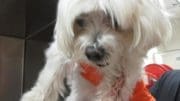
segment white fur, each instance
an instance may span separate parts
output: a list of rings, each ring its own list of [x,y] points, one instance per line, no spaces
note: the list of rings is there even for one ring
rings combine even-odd
[[[66,99],[66,101],[128,101],[138,80],[142,79],[141,76],[141,66],[143,62],[143,59],[149,49],[158,45],[169,37],[169,35],[171,28],[169,21],[162,9],[153,2],[149,0],[60,0],[58,6],[57,21],[55,29],[54,41],[46,52],[46,63],[44,68],[39,75],[37,82],[31,90],[27,92],[22,96],[21,101],[58,101],[58,95],[63,95],[66,90],[63,82],[64,78],[68,78],[68,83],[72,91],[70,95]],[[79,61],[84,61],[92,65],[96,65],[87,59],[84,55],[84,50],[86,46],[92,44],[92,35],[88,34],[81,35],[76,41],[74,41],[75,35],[73,29],[73,25],[76,17],[83,13],[87,13],[100,10],[106,13],[109,13],[111,17],[116,19],[119,26],[121,26],[122,30],[127,30],[132,29],[132,32],[126,32],[133,34],[133,38],[131,43],[124,39],[123,35],[117,35],[118,37],[113,35],[118,33],[109,30],[105,30],[101,33],[106,33],[97,41],[101,45],[105,47],[112,57],[108,58],[109,59],[103,62],[109,62],[110,64],[102,69],[98,69],[104,74],[104,78],[100,85],[96,87],[92,85],[80,75],[81,70],[79,67]],[[120,95],[117,96],[117,100],[110,96],[105,96],[111,88],[112,84],[116,79],[120,72],[123,72],[125,76],[125,83],[122,88]],[[111,23],[115,23],[113,19]],[[110,33],[107,35],[105,34]]]

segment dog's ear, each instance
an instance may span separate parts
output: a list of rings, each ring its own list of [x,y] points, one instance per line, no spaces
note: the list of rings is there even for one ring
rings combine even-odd
[[[59,30],[58,28],[58,31],[55,27],[55,32],[54,39],[56,40],[53,40],[57,42],[55,42],[59,51],[60,52],[66,56],[68,57],[66,58],[70,58],[72,55],[73,47],[72,43],[73,45],[73,36],[72,36],[69,34],[65,32],[62,31],[64,30]]]
[[[161,43],[165,42],[171,35],[171,25],[168,17],[164,11],[159,7],[155,4],[154,4],[148,0],[140,0],[143,1],[139,4],[138,9],[135,15],[136,16],[136,20],[134,23],[133,29],[134,33],[134,37],[133,46],[136,47],[136,46],[146,51],[153,47],[157,46]]]
[[[72,4],[68,2],[71,2],[71,0],[59,0],[57,14],[56,21],[55,30],[54,34],[55,32],[54,38],[57,44],[57,46],[60,52],[62,52],[65,56],[69,57],[68,58],[72,56],[73,48],[73,43],[74,45],[73,41],[74,39],[73,24],[74,20],[78,14],[79,13],[77,9],[72,9],[71,7],[73,4],[74,6],[77,1],[78,0],[73,1]],[[68,8],[70,9],[67,9]]]
[[[65,27],[63,27],[63,24],[60,24],[60,21],[57,21],[54,32],[54,40],[56,44],[59,51],[60,52],[66,56],[68,57],[66,58],[70,58],[72,54],[73,49],[73,45],[71,44],[73,44],[73,40],[74,36],[69,32],[67,31]]]

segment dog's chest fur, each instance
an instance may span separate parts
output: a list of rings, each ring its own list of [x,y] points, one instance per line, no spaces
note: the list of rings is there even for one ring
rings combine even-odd
[[[101,81],[101,83],[97,86],[94,85],[89,81],[83,77],[80,73],[81,72],[77,72],[73,73],[70,73],[74,75],[68,80],[70,80],[69,83],[71,86],[71,92],[69,96],[67,97],[65,101],[129,101],[129,99],[131,96],[133,92],[133,89],[136,84],[137,83],[133,80],[138,80],[134,78],[134,76],[125,77],[124,73],[120,73],[119,76],[120,77],[114,78],[113,77],[111,81],[110,78],[108,82],[108,79],[105,77],[104,76],[105,79]]]

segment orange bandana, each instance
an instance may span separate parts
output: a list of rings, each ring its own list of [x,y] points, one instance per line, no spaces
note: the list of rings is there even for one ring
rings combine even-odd
[[[100,72],[101,71],[99,71],[94,67],[93,66],[86,64],[82,63],[80,64],[82,69],[83,69],[83,72],[81,72],[81,75],[87,80],[95,86],[98,86],[103,78],[103,77]]]
[[[103,78],[102,74],[94,67],[90,65],[83,63],[80,64],[80,65],[83,70],[83,72],[81,72],[81,75],[87,80],[95,86],[98,86],[101,82],[101,81]],[[150,94],[143,81],[142,80],[140,81],[136,84],[136,86],[134,90],[133,96],[130,99],[130,101],[156,101],[152,95]]]
[[[137,83],[135,88],[134,91],[132,98],[131,97],[130,101],[157,101],[155,99],[150,93],[146,87],[145,83],[141,80],[142,81],[140,81]]]

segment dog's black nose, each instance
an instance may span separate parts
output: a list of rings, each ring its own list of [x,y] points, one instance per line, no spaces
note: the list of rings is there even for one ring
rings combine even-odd
[[[100,61],[104,58],[105,54],[105,49],[103,47],[99,47],[89,46],[87,48],[86,46],[85,54],[89,60],[94,61]]]

